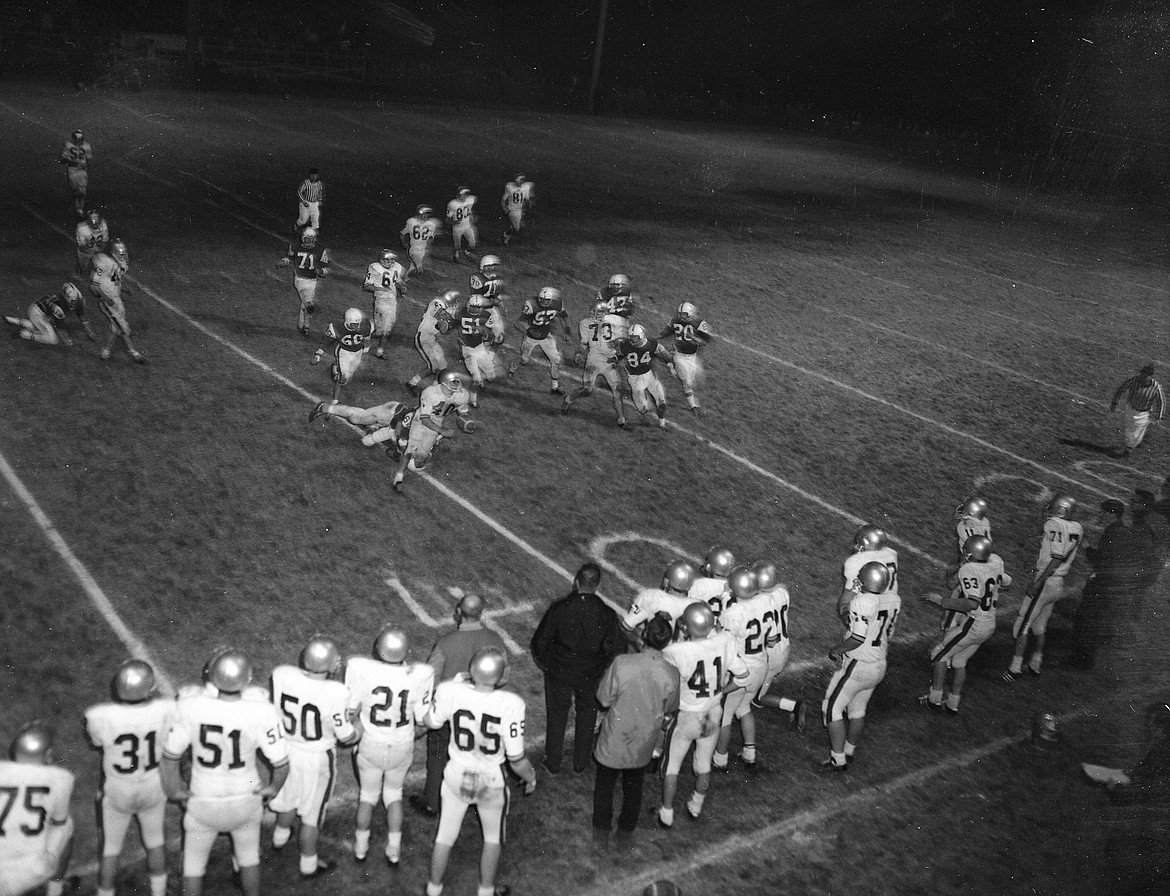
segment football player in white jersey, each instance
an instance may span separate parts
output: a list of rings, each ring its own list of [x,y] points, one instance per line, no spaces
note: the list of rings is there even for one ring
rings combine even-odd
[[[748,671],[748,677],[742,688],[727,695],[724,701],[718,739],[712,761],[714,769],[724,771],[729,769],[729,750],[733,732],[733,721],[739,720],[743,743],[740,759],[749,773],[756,772],[756,727],[753,713],[754,699],[762,687],[767,674],[768,662],[767,646],[773,622],[774,610],[770,593],[760,591],[755,571],[745,565],[730,570],[727,581],[731,599],[723,611],[718,624],[731,635]]]
[[[474,263],[475,259],[469,250],[477,249],[478,242],[477,216],[475,210],[477,198],[467,186],[460,186],[456,197],[448,202],[446,209],[446,220],[452,234],[453,250],[452,260],[458,264],[461,257]]]
[[[109,239],[109,227],[98,209],[92,208],[87,211],[84,219],[77,224],[75,231],[75,240],[77,248],[77,258],[76,273],[82,277],[88,277],[93,259],[98,253],[106,250]]]
[[[996,606],[1000,590],[1010,587],[1012,579],[1004,570],[1002,558],[992,552],[991,540],[981,534],[967,538],[962,551],[964,561],[958,571],[958,583],[949,597],[929,592],[922,599],[944,609],[942,638],[931,648],[932,676],[929,694],[919,698],[919,703],[933,710],[945,709],[952,714],[958,714],[968,661],[994,633],[996,625]],[[954,671],[950,692],[945,691],[948,668]]]
[[[510,245],[512,240],[517,237],[527,224],[526,218],[535,205],[535,184],[528,180],[524,174],[519,173],[505,185],[501,203],[501,207],[509,219],[502,238],[503,243],[506,247]]]
[[[1008,670],[1001,678],[1010,683],[1023,672],[1029,634],[1035,635],[1035,648],[1026,667],[1032,674],[1040,675],[1046,638],[1046,626],[1057,601],[1073,596],[1076,592],[1065,589],[1064,581],[1074,562],[1083,536],[1083,526],[1072,518],[1076,511],[1076,500],[1072,496],[1060,495],[1047,504],[1034,577],[1026,592],[1012,630],[1015,643],[1013,656]]]
[[[954,565],[947,565],[944,582],[947,587],[953,589],[956,583],[955,577],[959,568],[964,562],[964,546],[968,538],[979,536],[991,539],[991,522],[987,515],[989,507],[986,500],[977,495],[968,498],[955,509],[954,516],[957,537],[956,554],[957,559]]]
[[[854,755],[864,728],[867,704],[873,692],[883,679],[886,671],[889,640],[893,637],[902,600],[890,587],[891,567],[880,561],[869,561],[859,569],[852,588],[853,597],[848,606],[848,628],[844,640],[829,651],[829,659],[841,664],[830,680],[822,706],[823,721],[829,731],[830,757],[817,765],[821,772],[841,772],[846,770]]]
[[[407,249],[410,260],[410,265],[405,278],[420,277],[427,272],[426,261],[430,247],[436,237],[442,230],[442,224],[429,205],[419,205],[415,215],[409,218],[399,235],[400,242],[403,249]]]
[[[110,687],[116,701],[92,705],[85,711],[85,726],[90,742],[102,752],[102,782],[98,807],[102,840],[97,890],[98,896],[114,896],[118,862],[126,834],[132,822],[137,819],[150,879],[151,896],[165,896],[167,879],[164,822],[167,799],[163,789],[159,770],[163,740],[171,724],[176,707],[175,699],[159,699],[155,693],[155,675],[151,665],[141,660],[127,660],[116,672]]]
[[[345,681],[351,692],[349,708],[360,724],[362,736],[355,750],[355,765],[359,786],[359,801],[356,813],[354,856],[360,862],[368,856],[373,813],[380,800],[385,806],[388,836],[384,855],[391,867],[399,865],[404,817],[402,804],[404,781],[412,762],[417,729],[424,724],[434,686],[434,669],[426,663],[407,662],[409,643],[406,631],[389,623],[377,634],[372,657],[351,657],[346,664]]]
[[[104,361],[109,360],[115,342],[120,338],[135,363],[148,364],[146,357],[137,350],[131,338],[131,331],[122,297],[122,284],[129,267],[128,248],[120,238],[110,241],[107,251],[97,253],[91,262],[89,288],[92,296],[97,299],[98,308],[106,318],[109,326],[107,338],[99,356]]]
[[[620,621],[628,639],[633,643],[639,638],[636,630],[652,617],[661,614],[667,617],[674,627],[683,612],[694,601],[687,595],[695,579],[695,568],[686,560],[675,560],[666,567],[660,588],[642,588],[635,596],[630,608]],[[676,636],[680,636],[681,632],[676,631]]]
[[[74,825],[70,810],[70,804],[74,783],[74,774],[54,765],[53,748],[55,732],[49,725],[36,721],[24,725],[11,743],[7,760],[0,760],[0,794],[5,798],[1,804],[0,845],[0,896],[23,896],[43,885],[47,896],[62,896],[66,871],[71,857]]]
[[[752,566],[760,592],[769,596],[773,606],[765,618],[765,642],[768,661],[766,674],[763,683],[752,699],[754,706],[776,708],[791,714],[790,726],[799,732],[804,732],[806,719],[806,706],[805,701],[769,693],[772,683],[787,664],[790,652],[789,624],[790,596],[787,587],[779,582],[775,564],[761,559]]]
[[[388,249],[382,249],[378,260],[368,266],[362,289],[373,294],[373,307],[372,311],[373,335],[377,340],[376,358],[384,359],[384,344],[396,323],[398,298],[405,295],[405,276],[394,252]]]
[[[289,773],[288,749],[278,709],[269,702],[266,690],[251,687],[252,665],[242,652],[228,646],[215,651],[205,667],[206,687],[186,689],[180,693],[174,723],[165,739],[161,771],[164,790],[170,800],[185,804],[183,859],[183,896],[201,896],[208,857],[219,834],[229,833],[243,896],[260,896],[260,828],[265,803],[278,793]],[[273,771],[270,782],[263,784],[256,753],[262,753]],[[191,751],[189,784],[182,779],[181,761]]]
[[[688,597],[693,601],[698,599],[709,604],[718,624],[729,595],[728,576],[736,564],[735,556],[731,550],[723,546],[716,545],[709,549],[699,570],[699,574],[688,592]]]
[[[441,791],[441,808],[426,892],[429,896],[440,896],[449,859],[468,807],[476,805],[483,836],[478,896],[495,896],[495,879],[502,850],[509,797],[504,772],[504,761],[524,782],[524,795],[531,795],[537,787],[536,772],[525,754],[524,733],[526,706],[521,696],[500,688],[508,668],[505,654],[496,647],[485,647],[473,654],[468,671],[438,685],[425,724],[434,731],[450,723],[451,735]]]
[[[568,414],[574,401],[590,395],[599,379],[609,387],[619,427],[626,427],[621,384],[621,377],[617,361],[616,344],[627,335],[628,320],[622,317],[608,312],[608,305],[598,300],[594,305],[589,316],[579,323],[579,348],[574,357],[574,364],[585,369],[580,389],[565,396],[561,410],[562,414]]]
[[[332,403],[339,403],[343,387],[349,383],[358,370],[365,355],[370,349],[373,325],[358,308],[350,308],[345,311],[342,327],[333,322],[326,328],[320,344],[310,361],[312,367],[319,364],[327,348],[331,346],[334,361],[330,368],[332,384]]]
[[[888,538],[885,532],[878,526],[867,524],[860,527],[855,534],[852,547],[853,553],[843,562],[843,589],[838,604],[838,616],[844,625],[848,627],[848,607],[856,592],[854,586],[861,568],[868,563],[877,562],[886,566],[889,574],[887,588],[891,592],[898,594],[898,556],[896,551],[888,546]]]
[[[337,863],[318,858],[319,832],[336,777],[338,746],[351,746],[359,736],[347,714],[352,694],[345,684],[334,679],[341,666],[341,655],[334,640],[317,634],[311,638],[301,652],[298,666],[278,665],[272,672],[272,701],[282,715],[288,748],[289,774],[280,791],[270,802],[269,807],[277,816],[272,840],[274,848],[281,850],[291,837],[291,825],[299,818],[298,844],[300,852],[300,871],[302,878],[316,877],[333,870]]]
[[[445,350],[440,340],[440,336],[451,333],[457,316],[462,308],[462,298],[459,292],[452,290],[433,298],[427,306],[417,328],[414,343],[416,350],[422,358],[426,367],[424,371],[414,374],[409,381],[405,384],[412,394],[416,394],[423,380],[435,376],[449,365]]]
[[[679,711],[668,732],[663,767],[662,803],[658,813],[658,824],[667,829],[674,823],[674,800],[677,792],[679,771],[690,748],[694,745],[693,768],[696,777],[693,792],[685,807],[691,819],[699,819],[709,786],[712,760],[720,728],[721,708],[724,696],[746,685],[750,675],[731,635],[716,628],[714,617],[707,603],[697,601],[689,604],[683,612],[681,619],[685,640],[672,643],[663,652],[663,658],[677,669],[680,677]]]
[[[455,434],[446,418],[452,414],[456,414],[456,428],[465,433],[473,433],[478,425],[465,417],[469,412],[469,394],[462,375],[457,371],[449,369],[439,373],[434,383],[424,389],[419,399],[420,404],[411,423],[406,450],[401,454],[393,481],[393,489],[400,494],[403,490],[403,484],[408,467],[420,472],[425,467],[439,437]]]

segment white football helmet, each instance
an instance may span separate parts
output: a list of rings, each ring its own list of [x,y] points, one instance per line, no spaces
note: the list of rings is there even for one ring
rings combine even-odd
[[[633,324],[630,328],[628,334],[629,341],[636,346],[644,345],[647,339],[645,328],[639,324]]]
[[[447,395],[452,395],[465,388],[463,377],[459,372],[453,369],[447,369],[440,372],[437,378],[437,381]]]
[[[720,546],[714,546],[707,552],[704,562],[704,570],[709,576],[723,578],[727,577],[736,564],[736,558],[730,549]]]
[[[743,601],[748,599],[757,593],[758,587],[757,576],[751,568],[744,566],[736,566],[728,575],[728,587],[733,597],[737,600]]]
[[[497,255],[487,254],[480,259],[479,269],[484,272],[486,272],[490,269],[495,269],[501,266],[501,260]]]
[[[306,672],[321,674],[332,674],[340,668],[342,660],[340,652],[335,642],[330,638],[320,635],[314,635],[303,649],[300,655],[300,665]]]
[[[374,647],[374,656],[381,661],[389,663],[401,663],[405,661],[409,648],[409,641],[406,632],[392,624],[386,624],[379,633],[376,639]]]
[[[1048,504],[1045,511],[1045,517],[1050,518],[1071,519],[1075,513],[1077,504],[1076,499],[1068,495],[1059,495]]]
[[[441,300],[446,310],[453,315],[458,313],[462,303],[462,295],[457,291],[452,290],[444,293]]]
[[[82,295],[77,286],[70,282],[67,282],[62,285],[62,294],[70,308],[75,308],[82,300]]]
[[[391,249],[382,249],[380,252],[379,260],[382,265],[388,267],[392,266],[396,262],[397,258],[396,254]]]
[[[363,321],[363,314],[361,310],[355,307],[348,308],[344,315],[344,325],[347,330],[354,332],[359,330]]]
[[[611,294],[620,294],[622,293],[629,294],[631,287],[631,281],[627,274],[619,273],[611,276],[608,282],[608,288]]]
[[[544,308],[548,308],[555,302],[561,300],[561,295],[560,291],[552,287],[544,287],[539,292],[537,298],[539,304]]]
[[[155,685],[155,674],[150,664],[142,660],[132,659],[123,663],[116,672],[111,683],[111,690],[116,700],[125,703],[136,703],[145,701],[152,695]]]
[[[316,244],[318,235],[316,229],[310,226],[305,228],[302,232],[301,237],[301,243],[304,248],[313,248]]]
[[[430,206],[425,205],[421,205],[417,207],[416,216],[420,218],[428,218],[434,215],[433,210]]]
[[[471,194],[471,190],[465,186],[460,186],[457,191],[457,196],[461,199],[465,198]]]
[[[112,241],[110,245],[111,254],[116,261],[125,268],[129,265],[128,251],[124,241],[119,238]]]
[[[517,173],[514,178],[515,183],[520,184],[525,183],[527,179],[524,173]]]
[[[777,583],[778,575],[775,565],[769,561],[761,560],[752,565],[752,569],[756,576],[758,587],[760,591],[768,591],[775,587]]]
[[[485,647],[476,652],[469,663],[469,675],[474,685],[494,687],[498,686],[502,680],[507,667],[507,660],[505,655],[498,647]]]
[[[486,305],[485,298],[479,294],[472,294],[467,301],[467,311],[474,314],[483,310]]]
[[[698,310],[695,305],[689,302],[682,302],[677,309],[677,314],[684,319],[698,317]]]
[[[234,648],[226,647],[217,651],[209,660],[206,667],[206,680],[222,693],[240,693],[250,684],[253,676],[252,664],[243,652]]]
[[[11,743],[9,753],[10,759],[18,763],[46,765],[52,761],[51,754],[55,737],[54,727],[39,721],[34,721],[26,724],[20,729]]]
[[[87,217],[91,227],[93,228],[97,228],[101,226],[103,222],[102,216],[100,212],[97,208],[91,208],[87,213]]]
[[[663,586],[683,594],[687,593],[695,580],[696,572],[692,564],[684,560],[671,561],[665,569],[663,577]]]

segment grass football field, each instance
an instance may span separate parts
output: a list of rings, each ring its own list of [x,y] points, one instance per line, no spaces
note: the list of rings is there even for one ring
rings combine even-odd
[[[656,583],[666,562],[725,543],[743,560],[773,559],[792,592],[793,655],[782,687],[818,707],[829,675],[841,565],[860,522],[882,523],[901,555],[903,616],[854,771],[826,781],[812,769],[828,748],[815,711],[799,736],[781,715],[761,718],[760,776],[716,775],[702,820],[662,832],[647,823],[629,852],[595,848],[588,833],[592,775],[542,776],[535,796],[514,802],[500,878],[520,894],[636,894],[652,879],[673,878],[689,893],[1101,893],[1109,801],[1077,779],[1077,764],[1107,692],[1092,675],[1056,670],[1009,687],[998,680],[1012,650],[1008,629],[1033,562],[1042,506],[1057,492],[1076,496],[1091,544],[1097,503],[1159,484],[1170,468],[1164,429],[1125,461],[1108,456],[1121,434],[1107,404],[1114,386],[1147,360],[1166,361],[1167,251],[1164,211],[1039,193],[985,178],[929,170],[876,150],[792,132],[514,111],[402,106],[372,98],[87,92],[11,84],[0,102],[6,210],[0,221],[4,314],[16,314],[71,276],[75,219],[57,155],[70,130],[82,126],[95,149],[90,196],[130,248],[127,312],[150,367],[133,366],[120,347],[106,364],[83,337],[72,350],[5,341],[0,396],[2,643],[0,742],[34,716],[58,723],[61,761],[78,774],[76,867],[91,876],[98,842],[89,802],[99,770],[80,729],[83,708],[106,698],[111,671],[131,653],[148,656],[169,685],[193,682],[214,645],[243,646],[262,672],[294,658],[310,634],[328,632],[351,654],[366,653],[383,622],[401,622],[423,660],[461,592],[483,593],[512,653],[511,685],[528,700],[529,756],[542,756],[544,693],[526,645],[544,608],[588,557],[604,564],[604,594],[624,607],[637,587]],[[696,303],[717,334],[704,353],[703,414],[691,415],[672,379],[666,431],[628,409],[629,431],[619,430],[601,390],[563,417],[540,363],[489,389],[475,415],[481,431],[444,442],[430,467],[393,494],[391,461],[335,420],[305,421],[331,384],[298,331],[290,270],[278,268],[296,211],[295,189],[309,166],[319,166],[328,191],[321,236],[336,265],[320,288],[315,337],[351,305],[368,308],[360,278],[421,202],[440,210],[463,183],[479,196],[481,247],[503,256],[513,309],[546,284],[560,288],[575,323],[612,272],[628,272],[642,298],[637,319],[657,332],[682,300]],[[954,550],[953,507],[977,490],[990,502],[997,551],[1021,584],[1001,601],[1000,630],[975,659],[958,718],[920,713],[938,615],[916,597],[939,587]],[[435,823],[408,812],[401,871],[351,861],[353,775],[344,769],[322,849],[341,861],[325,887],[298,882],[294,854],[265,855],[264,892],[422,892]],[[368,356],[344,400],[361,406],[410,397],[402,384],[419,365],[411,341],[424,301],[450,288],[466,292],[468,273],[436,245],[431,279],[412,283],[384,362]],[[540,210],[530,238],[504,250],[498,194],[517,170],[536,181]],[[446,893],[474,892],[480,836],[467,820]],[[1062,717],[1062,743],[1040,751],[1026,737],[1038,710]],[[226,846],[216,848],[206,892],[231,890]],[[123,893],[148,892],[132,834]],[[1071,623],[1058,612],[1048,654],[1057,658]]]

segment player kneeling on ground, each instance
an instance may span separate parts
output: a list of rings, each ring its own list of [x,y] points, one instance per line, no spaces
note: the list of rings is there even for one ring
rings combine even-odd
[[[410,425],[406,450],[402,453],[393,481],[393,487],[396,492],[402,493],[405,474],[408,466],[418,471],[424,469],[440,436],[454,436],[454,428],[444,419],[453,413],[457,414],[456,425],[460,431],[471,434],[478,428],[476,422],[464,418],[469,412],[469,395],[462,376],[455,370],[445,370],[440,373],[434,383],[424,389],[420,397],[420,405]]]
[[[59,293],[42,297],[29,307],[27,320],[11,316],[4,317],[7,323],[17,328],[12,336],[43,344],[73,346],[72,339],[62,326],[70,311],[76,315],[89,341],[96,341],[96,337],[85,316],[85,304],[81,292],[73,283],[65,282]]]

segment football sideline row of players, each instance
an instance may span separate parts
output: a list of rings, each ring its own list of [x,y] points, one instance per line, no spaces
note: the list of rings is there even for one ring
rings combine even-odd
[[[395,867],[401,855],[403,785],[420,728],[453,725],[427,893],[439,896],[453,845],[467,807],[476,804],[485,836],[479,894],[494,895],[507,799],[503,768],[506,762],[531,794],[538,782],[524,751],[524,700],[503,689],[507,657],[494,647],[475,654],[466,675],[435,686],[433,669],[410,661],[406,632],[389,624],[378,633],[371,656],[352,657],[343,669],[338,645],[324,635],[311,638],[297,663],[273,669],[270,690],[252,686],[252,665],[239,649],[217,648],[204,668],[203,682],[168,700],[156,697],[153,669],[141,661],[124,662],[111,683],[115,701],[90,707],[85,730],[103,755],[101,810],[103,839],[98,896],[111,896],[124,836],[134,819],[140,824],[153,896],[163,896],[167,882],[162,823],[168,798],[184,805],[183,892],[199,896],[212,843],[220,832],[232,833],[234,860],[247,896],[258,894],[260,822],[265,804],[277,814],[272,846],[283,849],[297,823],[301,875],[315,878],[335,867],[318,856],[319,831],[334,779],[337,748],[355,745],[360,799],[355,818],[354,858],[362,862],[369,853],[372,816],[380,801],[387,816],[386,861]],[[713,771],[729,769],[734,724],[739,723],[743,744],[737,759],[749,774],[757,770],[755,709],[767,707],[789,712],[795,729],[804,730],[804,702],[771,691],[788,661],[791,597],[770,561],[738,566],[730,549],[715,546],[698,569],[683,559],[667,565],[660,588],[640,590],[621,622],[631,636],[652,617],[663,616],[676,628],[676,641],[663,654],[679,674],[679,709],[657,754],[663,779],[658,825],[673,827],[680,767],[693,748],[694,789],[685,805],[690,817],[701,817]],[[827,654],[837,664],[820,703],[830,753],[816,768],[831,774],[849,770],[864,731],[868,701],[886,674],[888,652],[901,610],[898,555],[879,526],[860,527],[842,567],[844,586],[837,603],[845,635]],[[21,730],[0,770],[0,793],[9,793],[10,830],[22,834],[0,842],[0,896],[17,896],[53,877],[50,896],[56,896],[70,856],[72,774],[52,767],[52,729],[37,722]],[[987,502],[976,495],[955,509],[959,563],[946,571],[950,594],[922,596],[944,610],[941,639],[931,648],[931,686],[921,705],[958,714],[967,662],[994,632],[999,592],[1012,584],[1000,557],[992,552]],[[1047,505],[1035,571],[1011,631],[1017,642],[1007,682],[1021,672],[1030,636],[1037,641],[1026,668],[1039,675],[1047,620],[1055,603],[1068,595],[1063,583],[1083,538],[1073,497],[1059,496]],[[266,783],[255,760],[259,751],[274,771]],[[189,779],[181,773],[190,752]]]

